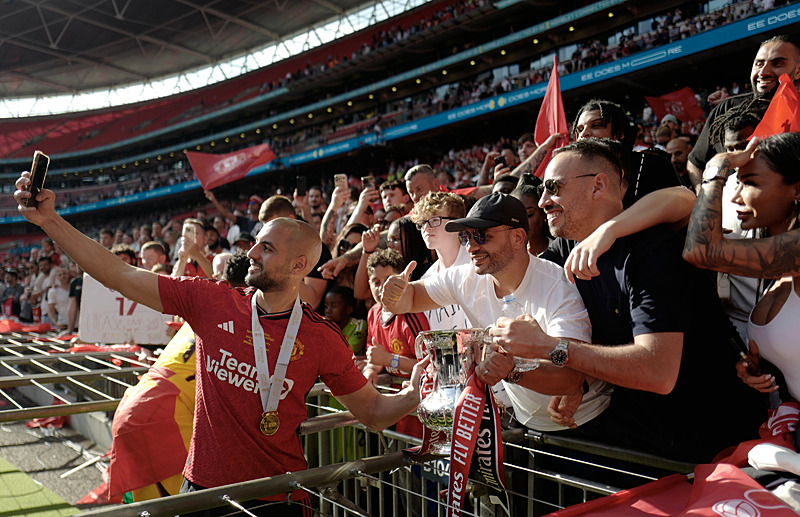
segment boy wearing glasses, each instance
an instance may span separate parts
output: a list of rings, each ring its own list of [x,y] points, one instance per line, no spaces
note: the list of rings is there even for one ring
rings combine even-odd
[[[502,316],[503,296],[514,294],[517,301],[525,308],[525,320],[533,321],[562,338],[588,342],[591,336],[591,328],[587,313],[575,287],[568,283],[560,267],[530,255],[527,250],[527,215],[523,203],[505,194],[495,193],[478,200],[466,217],[447,222],[444,230],[457,234],[460,241],[470,255],[471,263],[450,268],[438,275],[409,283],[408,278],[412,264],[401,274],[388,278],[382,289],[382,300],[385,307],[394,313],[425,311],[455,303],[464,309],[471,327],[484,327],[495,324]],[[597,416],[607,407],[609,400],[608,385],[599,382],[589,383],[582,373],[557,367],[548,361],[542,361],[539,368],[526,371],[514,367],[514,358],[495,349],[475,368],[479,378],[491,386],[502,381],[514,408],[514,416],[525,426],[542,431],[556,431],[568,428],[550,420],[547,410],[551,395],[575,394],[580,405],[575,415],[575,425],[583,425]]]
[[[439,275],[449,268],[470,263],[470,257],[466,248],[460,245],[457,234],[445,230],[446,223],[452,220],[465,217],[466,212],[464,202],[456,194],[440,192],[430,192],[422,198],[415,206],[414,214],[410,217],[419,230],[428,249],[435,250],[438,258],[434,264],[420,277],[424,279]],[[457,303],[448,305],[424,312],[432,330],[445,330],[466,328],[470,326],[464,310]]]

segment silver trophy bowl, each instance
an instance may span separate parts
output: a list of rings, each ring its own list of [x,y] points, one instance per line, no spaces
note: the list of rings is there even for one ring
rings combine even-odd
[[[427,356],[431,358],[429,369],[432,385],[428,383],[428,388],[433,388],[423,399],[417,409],[417,415],[423,425],[435,431],[445,433],[446,438],[435,441],[430,451],[434,454],[450,454],[454,416],[456,405],[478,358],[480,357],[486,329],[454,329],[426,331],[419,333],[415,341],[416,356],[420,360]]]

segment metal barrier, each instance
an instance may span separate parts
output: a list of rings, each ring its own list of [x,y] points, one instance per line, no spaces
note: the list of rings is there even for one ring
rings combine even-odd
[[[30,334],[11,333],[0,336],[0,397],[8,402],[11,409],[0,411],[0,422],[5,422],[44,417],[103,411],[114,411],[127,388],[138,383],[137,376],[146,372],[151,364],[140,360],[135,353],[111,351],[83,352],[68,352],[69,345],[55,338],[55,334]],[[21,397],[32,400],[38,406],[30,407]]]
[[[231,511],[225,515],[280,515],[278,503],[266,501],[256,508],[244,509],[237,505],[247,500],[303,489],[311,493],[318,516],[444,516],[447,504],[439,495],[446,488],[450,461],[442,456],[417,458],[401,450],[419,444],[420,440],[388,430],[379,433],[369,430],[357,423],[350,413],[331,407],[331,397],[324,385],[318,385],[309,394],[308,405],[311,416],[299,429],[309,464],[308,470],[198,492],[87,512],[85,516],[150,516],[167,515],[213,507],[228,506]],[[561,437],[520,428],[503,431],[507,491],[510,499],[509,515],[520,516],[543,515],[572,504],[611,494],[621,489],[640,485],[674,472],[691,473],[693,465],[583,440]],[[488,517],[506,515],[497,500],[490,497],[487,487],[471,480],[468,490],[471,506],[461,514]],[[357,457],[349,462],[348,454]],[[619,481],[622,486],[607,481]]]
[[[222,506],[231,510],[226,515],[280,515],[287,502],[254,501],[255,507],[245,508],[240,504],[256,499],[303,489],[310,493],[318,516],[441,516],[446,514],[446,503],[439,494],[448,487],[449,459],[442,457],[415,457],[401,450],[421,443],[418,439],[391,431],[375,432],[360,425],[350,413],[339,409],[326,387],[320,383],[311,390],[307,399],[309,418],[298,429],[309,466],[307,470],[197,492],[126,505],[101,508],[81,514],[89,516],[147,516],[168,515]],[[674,472],[689,473],[695,466],[584,440],[518,428],[503,431],[504,452],[509,515],[532,517],[645,483]],[[64,349],[63,344],[43,336],[4,335],[0,341],[0,366],[4,366],[6,376],[0,377],[0,395],[10,401],[16,409],[0,412],[0,421],[22,420],[34,417],[114,410],[122,394],[148,366],[127,353],[92,352],[77,354],[52,353]],[[471,480],[467,490],[470,505],[461,514],[488,517],[505,515],[504,502],[492,497],[487,487]],[[9,392],[30,385],[66,403],[25,409]],[[381,383],[388,385],[393,381],[385,375]]]

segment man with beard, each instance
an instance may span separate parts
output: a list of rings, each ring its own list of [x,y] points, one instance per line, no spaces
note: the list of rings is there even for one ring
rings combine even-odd
[[[419,377],[425,361],[413,369],[411,386],[393,395],[380,394],[357,369],[351,350],[336,327],[299,301],[299,285],[319,259],[322,244],[318,235],[307,223],[285,218],[272,219],[259,230],[256,244],[249,251],[250,266],[245,281],[248,288],[233,288],[224,282],[192,277],[171,278],[125,264],[73,227],[55,212],[53,191],[43,190],[37,195],[38,208],[24,208],[20,202],[29,197],[30,175],[25,171],[16,182],[15,198],[25,219],[40,226],[92,277],[128,298],[158,311],[183,317],[195,331],[197,362],[197,401],[189,457],[184,473],[186,480],[180,491],[186,492],[306,469],[306,464],[297,430],[307,414],[305,396],[320,376],[337,398],[364,424],[375,429],[391,425],[414,409],[419,401]],[[302,515],[303,506],[293,505],[279,511],[283,515]],[[310,502],[307,493],[298,490],[290,495],[293,501]],[[285,501],[285,494],[264,498],[270,501]]]
[[[465,217],[446,222],[445,231],[458,233],[459,240],[469,253],[472,263],[450,267],[438,274],[409,283],[408,278],[415,265],[412,261],[402,274],[390,276],[383,285],[381,300],[385,309],[395,314],[423,312],[454,304],[461,305],[471,326],[484,327],[494,324],[503,314],[504,296],[512,294],[523,309],[527,320],[536,321],[550,332],[563,338],[588,341],[591,330],[586,311],[576,289],[566,281],[563,270],[554,264],[539,259],[527,253],[528,221],[525,206],[517,199],[501,192],[480,198]],[[575,424],[582,425],[599,415],[608,404],[608,386],[601,382],[594,382],[575,371],[558,368],[548,361],[541,361],[541,367],[515,366],[513,358],[495,350],[475,369],[479,377],[491,386],[501,381],[514,407],[514,416],[524,425],[540,431],[559,431],[567,428],[551,421],[547,411],[550,395],[583,394],[583,401],[575,417]]]
[[[207,224],[204,229],[206,242],[209,252],[215,255],[229,250],[224,247],[218,230],[213,225]]]
[[[728,97],[713,109],[689,157],[688,169],[689,177],[693,186],[697,187],[701,181],[701,176],[707,162],[717,153],[725,152],[724,139],[724,128],[726,120],[742,112],[749,111],[765,110],[779,84],[778,78],[785,72],[796,84],[800,78],[800,45],[794,36],[778,35],[762,42],[753,62],[751,73],[752,92]]]
[[[754,437],[760,418],[758,404],[737,377],[734,365],[738,358],[730,343],[734,330],[726,319],[707,272],[691,267],[682,259],[683,237],[667,225],[660,225],[619,239],[597,260],[598,275],[588,280],[575,280],[593,325],[591,343],[576,343],[552,336],[532,321],[501,320],[492,332],[497,343],[511,354],[531,358],[550,358],[558,365],[615,385],[609,408],[593,423],[593,439],[647,452],[682,461],[705,462],[726,447]],[[618,141],[592,138],[576,142],[556,150],[545,172],[544,191],[538,205],[544,209],[551,233],[559,238],[542,256],[563,262],[576,241],[583,241],[604,223],[622,213],[625,185]],[[724,422],[724,426],[707,426],[701,422]],[[706,403],[696,403],[699,392]]]
[[[320,186],[315,185],[308,188],[308,202],[311,213],[315,213],[324,214],[327,208],[324,204],[324,200],[322,190]]]
[[[691,188],[691,186],[687,172],[687,167],[688,157],[692,147],[688,141],[682,138],[674,138],[666,144],[666,151],[670,154],[671,162],[683,185]]]

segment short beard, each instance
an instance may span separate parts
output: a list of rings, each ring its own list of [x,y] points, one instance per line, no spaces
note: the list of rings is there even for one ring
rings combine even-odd
[[[559,237],[567,239],[572,239],[567,234],[566,229],[564,225],[557,227],[553,226],[548,223],[548,227],[550,234],[554,237]]]
[[[775,88],[770,91],[766,92],[759,92],[756,88],[755,84],[751,83],[751,87],[755,98],[771,101],[780,83],[776,82]]]
[[[245,277],[245,284],[251,287],[254,287],[260,290],[264,293],[279,291],[283,290],[286,286],[286,280],[279,280],[264,272],[263,272],[257,275],[249,274]]]

